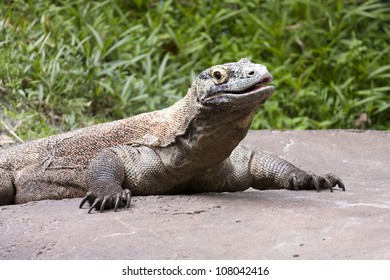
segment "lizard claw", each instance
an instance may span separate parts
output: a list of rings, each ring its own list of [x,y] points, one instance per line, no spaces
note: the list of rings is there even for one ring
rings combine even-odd
[[[131,192],[129,189],[125,189],[124,191],[126,196],[126,208],[129,208],[130,206],[132,193]]]
[[[87,201],[91,205],[88,211],[90,214],[94,208],[101,213],[105,210],[112,209],[116,212],[118,208],[124,207],[129,209],[132,195],[131,190],[125,189],[120,193],[116,193],[108,195],[101,196],[97,196],[97,195],[90,191],[86,195],[82,200],[80,204],[79,208],[82,208]]]
[[[327,178],[324,178],[325,184],[326,187],[329,188],[330,191],[333,192],[333,190],[332,186],[330,182]]]
[[[98,204],[102,201],[98,198],[96,199],[95,199],[93,203],[89,209],[88,214],[90,214],[93,209],[96,208],[97,210]]]
[[[116,195],[115,202],[114,211],[116,212],[122,200],[126,201],[125,202],[125,208],[130,208],[131,198],[132,194],[130,190],[126,189],[125,189],[122,194],[122,196],[119,194]]]
[[[336,185],[344,191],[345,191],[345,186],[341,179],[336,175],[332,173],[328,173],[330,174],[326,174],[324,177],[329,183],[331,186],[332,191],[334,189],[332,188],[336,186]]]
[[[328,189],[332,192],[335,187],[337,186],[345,192],[345,187],[343,183],[339,177],[331,173],[327,174],[323,176],[318,176],[309,172],[305,172],[301,171],[302,172],[293,173],[289,176],[288,185],[287,189],[294,190],[299,191],[297,190],[310,189],[316,189],[318,193],[322,189]]]
[[[92,195],[92,193],[91,192],[87,192],[87,193],[83,199],[82,200],[79,206],[80,209],[83,207],[86,202],[90,200],[90,198]]]
[[[107,201],[109,198],[109,196],[104,196],[103,200],[100,207],[100,213],[102,213],[106,206],[107,202]]]
[[[295,191],[299,191],[299,188],[297,182],[296,175],[294,174],[292,174],[290,179],[289,182],[289,189],[294,189]]]
[[[311,182],[312,184],[316,189],[318,193],[320,190],[319,182],[318,181],[315,175],[313,174],[311,174]]]
[[[114,212],[116,212],[119,206],[121,201],[121,197],[120,194],[117,194],[115,199]]]

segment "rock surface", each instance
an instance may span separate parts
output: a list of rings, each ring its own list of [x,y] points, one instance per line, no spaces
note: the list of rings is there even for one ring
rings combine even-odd
[[[250,190],[234,193],[211,193],[191,195],[134,197],[130,209],[113,212],[87,214],[87,209],[78,209],[80,199],[32,202],[27,204],[0,206],[0,259],[390,259],[390,133],[373,131],[362,132],[330,130],[324,131],[251,131],[244,141],[247,145],[277,154],[302,168],[321,174],[331,172],[338,174],[346,184],[346,193],[336,189],[333,193],[326,191],[290,191],[286,190],[262,191]]]

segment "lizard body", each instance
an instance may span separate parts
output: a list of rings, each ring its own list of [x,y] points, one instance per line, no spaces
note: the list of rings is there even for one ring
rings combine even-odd
[[[240,191],[252,187],[259,189],[316,189],[327,188],[331,190],[337,185],[345,191],[342,181],[334,174],[319,176],[303,171],[285,160],[270,154],[252,151],[238,144],[245,137],[250,126],[256,109],[272,95],[274,87],[268,84],[272,81],[272,77],[265,66],[251,63],[247,58],[237,62],[218,65],[205,70],[196,78],[185,97],[170,107],[162,110],[142,114],[117,121],[96,125],[66,133],[41,139],[0,151],[0,205],[47,199],[55,199],[83,197],[80,207],[87,201],[91,204],[90,211],[95,208],[99,210],[122,207],[129,207],[131,195],[177,194],[181,193],[202,192]]]

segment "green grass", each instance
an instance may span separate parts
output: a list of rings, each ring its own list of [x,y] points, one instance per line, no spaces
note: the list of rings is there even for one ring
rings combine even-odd
[[[0,119],[10,126],[19,125],[15,133],[24,139],[32,139],[169,106],[185,94],[193,79],[199,72],[213,65],[238,60],[244,56],[267,66],[273,75],[277,90],[274,95],[256,115],[252,128],[299,129],[356,128],[377,129],[390,129],[390,5],[383,1],[331,0],[241,1],[228,0],[200,1],[111,1],[75,1],[10,0],[0,3]]]

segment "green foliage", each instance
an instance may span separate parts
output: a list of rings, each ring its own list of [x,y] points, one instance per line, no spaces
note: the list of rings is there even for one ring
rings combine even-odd
[[[252,128],[303,129],[348,128],[390,129],[390,5],[383,1],[338,0],[334,1],[294,0],[241,1],[229,0],[199,1],[140,1],[120,0],[116,1],[14,0],[0,4],[0,119],[22,122],[16,133],[25,139],[41,137],[50,134],[166,107],[183,96],[197,73],[212,65],[238,60],[243,57],[267,65],[273,75],[277,90],[274,95],[257,114]]]

